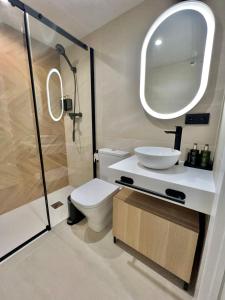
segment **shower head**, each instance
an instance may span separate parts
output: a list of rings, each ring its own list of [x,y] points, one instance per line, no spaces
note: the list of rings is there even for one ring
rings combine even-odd
[[[65,48],[60,44],[56,44],[56,46],[55,47],[57,52],[61,55],[65,56]]]
[[[65,48],[60,44],[56,44],[56,46],[55,47],[58,54],[63,56],[67,62],[70,68],[73,73],[76,73],[76,67],[73,67],[70,61],[65,52]]]

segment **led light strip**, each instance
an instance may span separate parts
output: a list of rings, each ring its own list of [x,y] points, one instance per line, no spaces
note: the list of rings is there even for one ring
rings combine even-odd
[[[175,5],[170,8],[158,17],[149,30],[146,36],[142,47],[141,56],[140,82],[140,97],[142,105],[146,112],[156,118],[161,119],[171,119],[176,118],[186,113],[196,106],[203,96],[207,87],[210,67],[214,36],[215,28],[215,21],[214,16],[210,8],[205,4],[199,1],[182,1],[184,2]],[[199,12],[204,18],[206,22],[207,26],[207,32],[205,49],[203,63],[202,73],[200,85],[198,91],[192,101],[184,108],[174,113],[164,114],[158,113],[150,108],[146,100],[145,95],[145,88],[146,58],[148,45],[150,40],[154,33],[162,22],[172,15],[180,11],[184,11],[185,10],[193,10]]]
[[[60,121],[63,115],[64,110],[63,105],[63,88],[62,79],[59,71],[55,68],[54,68],[50,70],[48,74],[46,83],[47,99],[48,108],[49,114],[53,120],[54,122]],[[61,99],[62,104],[61,102],[62,109],[60,114],[59,117],[55,117],[52,112],[51,105],[50,97],[49,86],[49,82],[51,77],[54,73],[58,75],[60,81]]]

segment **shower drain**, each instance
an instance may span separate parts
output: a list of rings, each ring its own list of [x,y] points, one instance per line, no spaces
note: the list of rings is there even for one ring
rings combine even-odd
[[[58,201],[54,203],[50,206],[53,207],[55,209],[56,209],[62,206],[64,204],[60,201]]]

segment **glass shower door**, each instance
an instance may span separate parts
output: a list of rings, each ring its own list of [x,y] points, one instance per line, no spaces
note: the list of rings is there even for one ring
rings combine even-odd
[[[4,259],[16,249],[24,244],[45,230],[48,223],[41,168],[39,146],[37,138],[37,130],[35,120],[34,104],[32,94],[30,73],[27,54],[24,24],[24,14],[19,10],[4,2],[0,2],[0,154],[0,257],[0,261]]]
[[[67,207],[67,198],[74,188],[88,181],[93,178],[93,156],[92,133],[91,79],[90,78],[90,55],[89,51],[79,47],[73,42],[33,17],[29,15],[30,44],[31,46],[33,71],[41,140],[43,152],[43,157],[47,189],[51,223],[53,226],[67,218],[68,214]],[[62,98],[67,99],[66,104],[62,102]]]

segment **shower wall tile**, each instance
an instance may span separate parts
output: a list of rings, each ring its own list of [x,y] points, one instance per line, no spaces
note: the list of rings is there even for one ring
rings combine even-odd
[[[1,173],[0,180],[0,214],[7,212],[42,196],[43,191],[40,162],[36,136],[36,132],[29,72],[27,60],[27,55],[24,44],[24,37],[21,32],[17,31],[8,25],[1,24],[0,27],[0,133],[0,169]],[[48,191],[52,192],[68,184],[67,157],[66,159],[65,140],[64,123],[54,124],[48,116],[45,86],[46,77],[50,67],[57,65],[59,67],[59,60],[54,51],[47,49],[44,45],[32,39],[32,45],[36,51],[33,52],[35,60],[34,69],[36,78],[37,103],[43,149],[44,161],[46,173]],[[55,84],[54,92],[57,93],[57,84]],[[40,56],[40,49],[45,50]]]
[[[66,147],[68,167],[69,185],[76,187],[85,183],[93,178],[93,166],[92,143],[92,124],[91,101],[90,67],[89,52],[80,49],[73,45],[66,48],[66,52],[73,65],[76,65],[77,69],[77,77],[79,100],[77,98],[76,111],[77,113],[79,108],[83,115],[81,119],[76,119],[75,128],[75,144],[72,140],[72,129],[73,131],[72,121],[68,115],[64,116],[64,121],[66,141]],[[62,57],[61,62],[61,69],[64,86],[64,94],[74,99],[74,90],[73,75]]]
[[[46,89],[46,79],[49,72],[52,68],[56,68],[60,70],[60,57],[55,50],[51,47],[32,39],[31,42],[32,50],[33,66],[37,104],[39,124],[41,139],[45,172],[45,176],[48,194],[68,185],[68,176],[65,134],[64,123],[62,118],[59,122],[54,122],[49,115],[47,104]],[[53,76],[50,83],[50,94],[52,101],[51,103],[53,112],[56,116],[60,114],[60,107],[59,103],[60,99],[60,88],[58,78]]]

